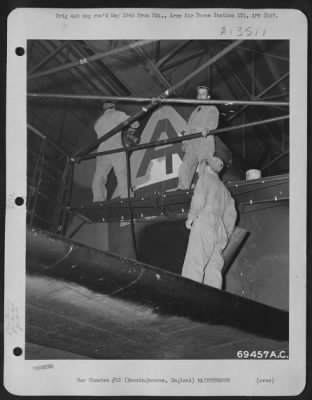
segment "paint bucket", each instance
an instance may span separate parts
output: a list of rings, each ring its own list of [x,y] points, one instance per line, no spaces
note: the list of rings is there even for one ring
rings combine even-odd
[[[250,180],[257,179],[261,178],[261,171],[256,169],[251,169],[247,171],[246,172],[246,180]]]

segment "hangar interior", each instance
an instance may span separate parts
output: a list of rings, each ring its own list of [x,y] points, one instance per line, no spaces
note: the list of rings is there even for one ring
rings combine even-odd
[[[184,225],[193,190],[177,193],[177,168],[182,156],[181,130],[195,106],[196,85],[208,85],[212,94],[211,102],[217,106],[220,116],[216,133],[216,154],[227,164],[221,176],[235,200],[239,216],[238,225],[246,230],[247,234],[224,269],[224,289],[221,294],[240,300],[250,322],[258,306],[269,320],[281,321],[278,330],[284,329],[281,337],[285,342],[288,313],[289,186],[289,42],[284,40],[160,40],[151,41],[107,40],[30,40],[27,44],[27,218],[28,232],[27,253],[29,278],[27,287],[29,324],[29,354],[39,358],[51,348],[70,353],[93,358],[108,353],[113,346],[108,340],[98,353],[90,348],[81,353],[73,342],[60,346],[56,335],[43,335],[38,324],[44,317],[35,305],[41,302],[47,289],[46,277],[66,280],[67,294],[61,293],[56,305],[55,298],[45,297],[46,307],[65,310],[69,300],[66,296],[78,296],[74,302],[76,309],[69,312],[72,317],[88,318],[88,310],[94,310],[93,324],[101,313],[99,306],[94,303],[99,290],[106,294],[122,292],[120,298],[105,297],[106,305],[115,309],[127,320],[133,319],[133,311],[126,307],[127,302],[146,307],[164,302],[169,292],[176,298],[170,304],[180,304],[185,290],[179,279],[188,240],[188,232]],[[108,182],[109,200],[99,203],[92,203],[92,180],[95,169],[97,139],[93,124],[101,114],[103,101],[114,100],[118,109],[140,121],[141,144],[129,153],[129,179],[135,188],[135,197],[125,199],[115,198],[116,176],[112,170]],[[146,354],[153,358],[198,357],[216,357],[203,349],[189,349],[186,355],[176,343],[171,348],[163,326],[176,326],[168,317],[168,313],[174,318],[190,318],[197,327],[198,336],[206,335],[203,325],[206,317],[189,309],[186,317],[179,307],[167,310],[158,325],[158,334],[167,340],[166,346],[150,353],[136,351],[132,354],[125,340],[118,351],[106,357],[122,358],[126,352],[130,358]],[[73,277],[66,262],[68,246],[78,252],[70,263],[89,262],[90,278],[106,256],[107,269],[105,278],[112,282],[99,289],[91,284],[87,268]],[[206,297],[218,299],[221,310],[233,307],[231,298],[212,291],[210,296],[197,284],[190,290],[194,297],[188,301],[196,307]],[[156,326],[150,308],[137,311],[135,319],[148,321],[149,330]],[[151,283],[146,265],[153,266],[150,273],[165,282],[161,290]],[[245,172],[251,169],[261,170],[262,178],[246,181]],[[41,269],[48,261],[53,264],[54,256],[63,270]],[[247,321],[238,318],[240,324],[229,323],[230,329],[243,329]],[[51,293],[60,289],[60,280],[49,281]],[[137,342],[146,340],[138,327]],[[94,299],[81,290],[96,291]],[[266,340],[271,334],[257,333]],[[153,300],[147,301],[150,292],[154,293]],[[89,307],[83,301],[83,296],[88,297]],[[114,316],[110,315],[109,319],[114,327]],[[67,338],[72,337],[73,331],[67,331]],[[65,320],[55,323],[64,327]],[[79,329],[73,324],[71,329]]]

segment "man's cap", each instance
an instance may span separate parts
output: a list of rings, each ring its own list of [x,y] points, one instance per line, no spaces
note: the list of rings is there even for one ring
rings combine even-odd
[[[210,88],[208,86],[204,85],[198,85],[197,87],[196,85],[196,90],[199,91],[201,89],[205,89],[209,92],[208,93],[210,92]]]
[[[139,121],[135,121],[129,126],[134,129],[135,129],[139,128],[140,124]]]
[[[113,102],[107,102],[103,103],[103,110],[105,111],[111,108],[115,107],[115,103]]]
[[[207,158],[208,163],[211,168],[216,172],[219,173],[223,168],[224,164],[222,160],[218,157],[214,156]]]

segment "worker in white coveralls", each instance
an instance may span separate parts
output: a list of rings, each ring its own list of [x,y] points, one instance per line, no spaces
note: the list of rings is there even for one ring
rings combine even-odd
[[[213,105],[198,105],[190,116],[185,134],[185,135],[202,132],[203,137],[188,140],[183,142],[183,149],[185,153],[183,159],[183,161],[179,169],[179,181],[178,188],[188,190],[191,186],[192,182],[198,163],[202,160],[212,156],[215,154],[215,139],[213,135],[207,136],[211,130],[213,130],[217,128],[219,120],[219,110]],[[210,100],[209,88],[206,86],[197,86],[197,100]]]
[[[127,162],[125,152],[120,152],[111,155],[99,156],[96,159],[96,170],[94,175],[92,187],[93,191],[93,202],[107,200],[107,191],[106,187],[108,176],[113,167],[117,180],[118,187],[116,197],[127,197],[128,192],[127,183]],[[104,112],[95,123],[94,128],[98,138],[100,138],[121,123],[130,118],[127,114],[121,111],[117,110],[113,102],[105,102],[103,105]],[[98,152],[116,149],[122,147],[122,135],[120,131],[99,145]],[[139,122],[136,121],[131,124],[131,128],[136,129],[139,127]]]
[[[182,276],[186,277],[195,281],[220,289],[222,288],[222,270],[224,263],[222,252],[225,248],[234,229],[237,216],[234,201],[228,190],[220,179],[218,173],[223,169],[223,161],[217,157],[211,157],[207,160],[201,160],[199,167],[199,178],[196,184],[188,216],[186,223],[186,227],[191,230],[186,254],[182,271]]]

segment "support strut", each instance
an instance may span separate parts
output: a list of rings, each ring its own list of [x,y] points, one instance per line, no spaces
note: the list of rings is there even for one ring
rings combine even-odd
[[[108,96],[102,95],[86,95],[68,94],[34,93],[29,93],[27,96],[31,98],[54,99],[68,99],[75,100],[110,101],[128,103],[143,103],[152,102],[154,98],[136,97]],[[158,100],[160,104],[189,104],[200,105],[204,104],[208,105],[212,104],[215,105],[238,105],[261,106],[289,106],[289,102],[275,102],[271,101],[249,100],[204,100],[181,98],[171,98],[167,99],[163,98]],[[288,95],[287,93],[282,95],[277,95],[280,97]]]
[[[196,138],[202,137],[202,132],[196,133],[184,136],[179,136],[174,138],[161,140],[156,142],[145,143],[131,147],[131,151],[141,150],[143,149],[172,144]],[[279,121],[288,119],[289,115],[278,117],[268,119],[235,126],[218,129],[209,132],[209,135],[215,135],[236,130],[260,125]],[[121,152],[126,151],[124,147],[116,149],[90,154],[83,156],[78,157],[74,160],[79,163],[81,161],[91,159],[97,157]]]

